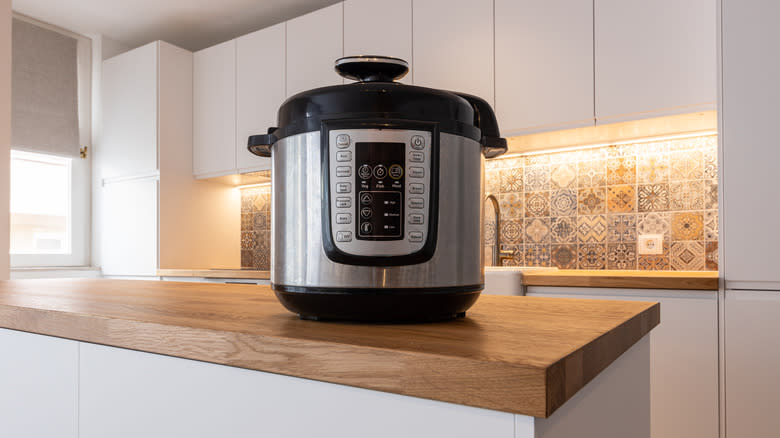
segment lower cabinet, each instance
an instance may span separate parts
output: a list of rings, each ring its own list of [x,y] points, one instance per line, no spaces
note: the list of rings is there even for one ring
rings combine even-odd
[[[534,287],[528,286],[526,295],[533,296],[652,301],[661,302],[661,323],[650,332],[651,352],[651,413],[653,438],[708,438],[717,437],[719,432],[718,375],[718,314],[717,291],[685,291],[679,290]],[[754,380],[763,384],[773,383],[774,406],[780,406],[780,385],[775,378]],[[780,342],[774,332],[765,331],[763,337],[775,336],[775,350],[758,354],[774,355],[776,364],[780,363]],[[778,292],[774,316],[780,313],[780,294]],[[730,437],[750,436],[755,437],[764,435],[738,433]],[[775,419],[773,431],[780,428],[780,420]],[[749,340],[743,348],[750,348]],[[752,393],[747,389],[745,397]]]
[[[780,407],[780,325],[780,291],[764,291],[726,290],[724,307],[725,351],[724,359],[725,371],[726,437],[731,438],[743,437],[758,438],[777,437],[780,430],[780,417],[777,412]]]

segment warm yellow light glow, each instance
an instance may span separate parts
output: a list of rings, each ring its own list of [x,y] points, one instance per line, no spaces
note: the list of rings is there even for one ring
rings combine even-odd
[[[238,186],[234,187],[239,190],[242,189],[251,188],[266,187],[270,187],[272,183],[270,182],[266,182],[264,183],[250,184]]]

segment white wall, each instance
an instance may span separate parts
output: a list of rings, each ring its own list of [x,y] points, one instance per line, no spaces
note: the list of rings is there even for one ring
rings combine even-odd
[[[10,179],[10,116],[11,94],[11,0],[0,0],[0,280],[8,279],[9,273],[9,201]]]

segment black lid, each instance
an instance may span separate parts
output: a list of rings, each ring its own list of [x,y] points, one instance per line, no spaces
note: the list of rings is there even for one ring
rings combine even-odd
[[[322,120],[370,120],[385,119],[421,121],[438,123],[439,131],[471,138],[486,146],[486,157],[496,156],[506,151],[506,141],[500,137],[494,114],[488,103],[477,97],[453,92],[398,83],[392,81],[404,76],[408,70],[408,63],[396,58],[373,56],[343,57],[336,61],[335,70],[344,77],[359,80],[355,83],[318,88],[299,93],[287,99],[278,110],[278,128],[269,128],[268,135],[256,135],[249,138],[249,150],[259,155],[270,156],[270,146],[279,139],[302,133],[320,130]]]

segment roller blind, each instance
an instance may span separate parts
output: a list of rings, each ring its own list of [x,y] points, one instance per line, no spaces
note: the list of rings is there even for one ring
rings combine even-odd
[[[79,150],[77,39],[18,19],[13,19],[12,43],[12,147],[21,149],[67,156],[78,156]]]

